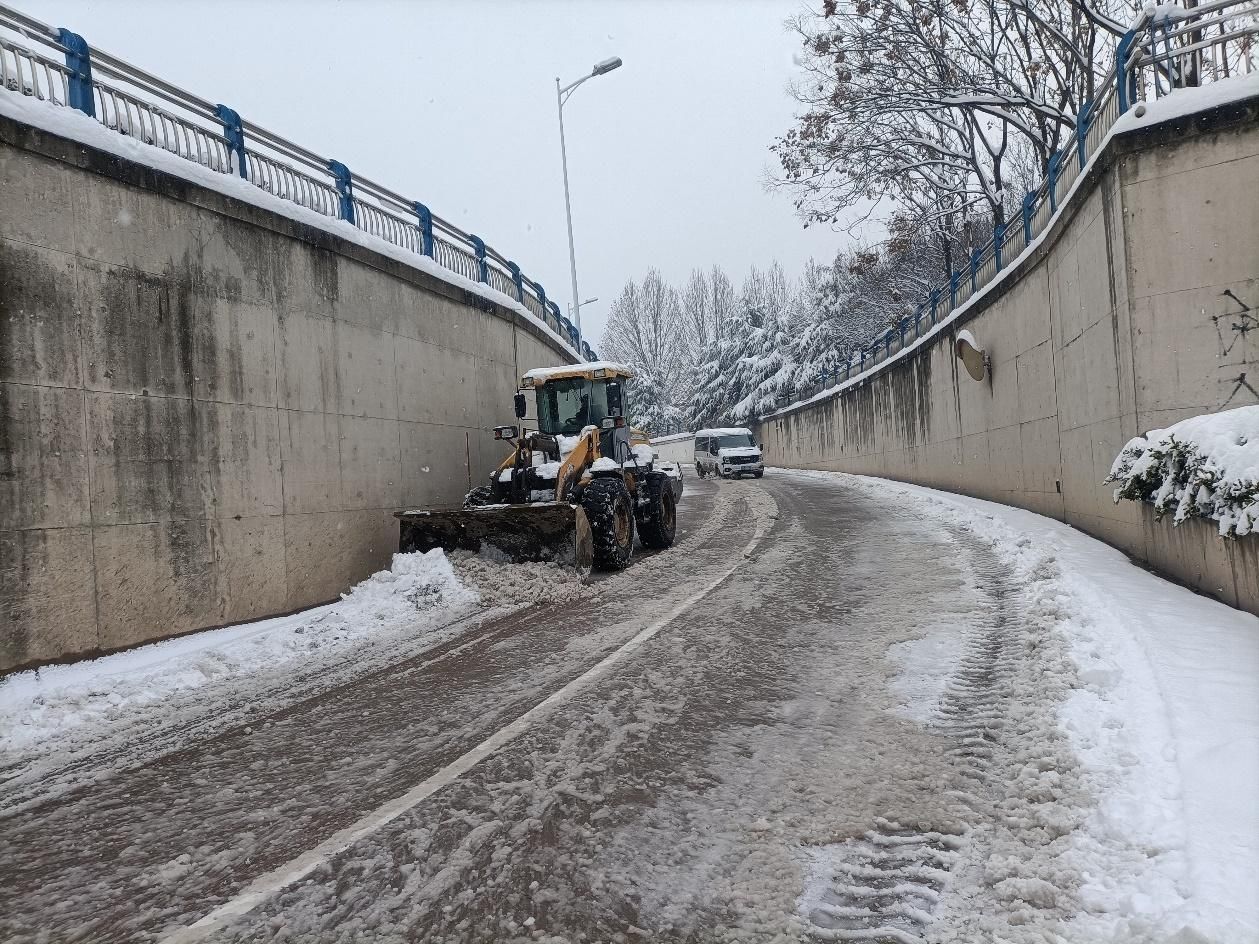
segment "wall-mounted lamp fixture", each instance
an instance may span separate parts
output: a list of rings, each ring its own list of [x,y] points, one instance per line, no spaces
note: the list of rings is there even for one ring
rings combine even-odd
[[[976,381],[982,381],[986,378],[990,378],[991,366],[989,356],[980,346],[972,334],[967,330],[963,329],[957,333],[955,343],[955,354],[962,362],[969,376]]]

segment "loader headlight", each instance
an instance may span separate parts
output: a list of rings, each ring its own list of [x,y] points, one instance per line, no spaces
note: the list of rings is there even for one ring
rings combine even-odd
[[[513,425],[499,426],[493,429],[494,438],[497,440],[511,440],[517,438],[519,434],[519,430],[517,426]]]

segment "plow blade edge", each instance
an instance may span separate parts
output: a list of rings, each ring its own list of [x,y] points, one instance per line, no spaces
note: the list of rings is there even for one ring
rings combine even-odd
[[[463,509],[398,512],[400,526],[399,547],[400,552],[425,551],[440,548],[448,552],[462,550],[494,556],[500,555],[511,562],[552,561],[588,572],[593,564],[593,545],[589,523],[583,508],[565,503],[502,505]]]

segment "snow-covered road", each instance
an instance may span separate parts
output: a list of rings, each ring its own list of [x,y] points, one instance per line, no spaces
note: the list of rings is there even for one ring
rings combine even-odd
[[[1074,942],[1170,940],[1185,927],[1218,942],[1259,940],[1259,918],[1247,877],[1255,875],[1259,621],[1157,580],[1097,543],[1037,516],[875,480],[773,470],[760,482],[687,481],[679,544],[589,588],[567,606],[546,603],[451,624],[413,652],[396,647],[303,699],[280,700],[240,679],[238,697],[203,696],[205,712],[230,712],[227,726],[195,724],[197,692],[182,695],[180,727],[88,725],[75,729],[73,772],[51,765],[49,749],[7,754],[0,791],[0,941],[725,941],[818,940]],[[1151,597],[1184,637],[1148,646],[1130,617]],[[1244,777],[1232,806],[1208,780]],[[1203,756],[1186,757],[1185,740],[1196,740]]]

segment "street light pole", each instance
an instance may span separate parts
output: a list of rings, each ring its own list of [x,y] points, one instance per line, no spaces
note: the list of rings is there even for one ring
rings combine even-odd
[[[575,260],[575,247],[572,220],[570,191],[568,177],[565,137],[563,119],[563,106],[564,102],[560,85],[560,79],[556,76],[557,100],[561,145],[563,179],[570,261],[572,309],[578,334],[581,335],[580,303]]]
[[[575,245],[573,232],[570,191],[568,177],[565,134],[563,120],[563,106],[576,88],[589,79],[609,72],[621,66],[623,61],[617,56],[595,64],[590,74],[562,88],[559,80],[556,76],[557,102],[561,143],[562,166],[570,263],[573,319],[579,335],[581,334],[581,302],[578,287],[575,258]]]

